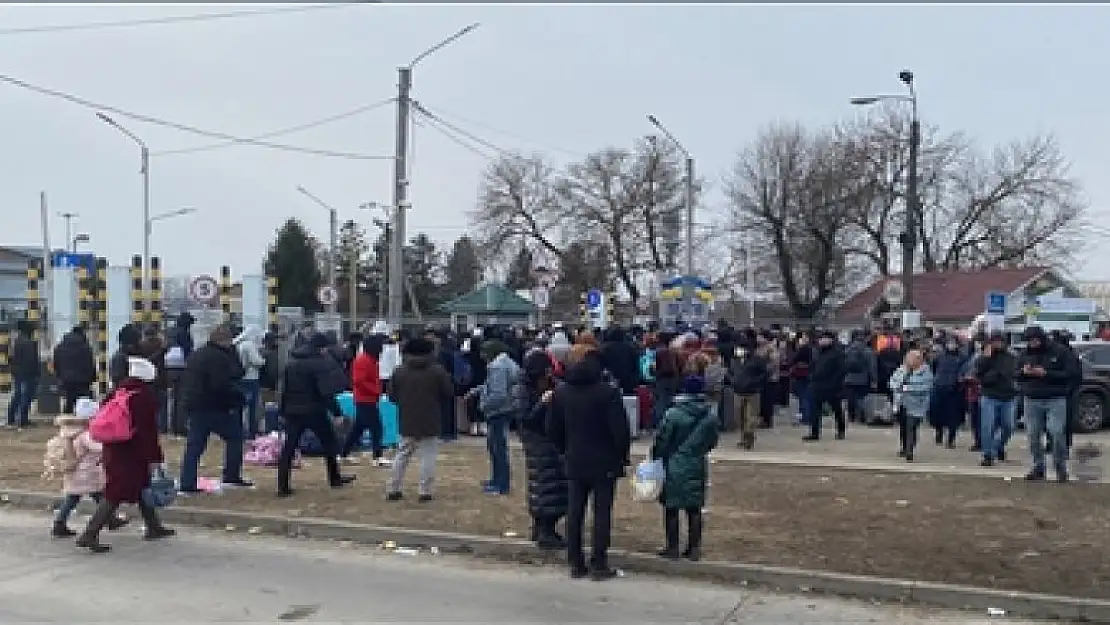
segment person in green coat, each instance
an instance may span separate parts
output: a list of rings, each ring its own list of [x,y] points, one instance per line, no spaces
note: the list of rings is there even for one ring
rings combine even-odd
[[[704,367],[698,367],[696,361],[688,364],[689,375],[684,378],[681,391],[675,398],[673,406],[667,410],[654,441],[651,454],[653,458],[664,461],[666,471],[663,490],[659,501],[664,507],[666,548],[658,554],[667,559],[677,559],[680,555],[694,561],[700,559],[703,528],[702,508],[705,504],[709,465],[707,455],[718,443],[718,423],[711,410],[705,392]],[[684,509],[688,524],[688,547],[679,554],[679,511]]]

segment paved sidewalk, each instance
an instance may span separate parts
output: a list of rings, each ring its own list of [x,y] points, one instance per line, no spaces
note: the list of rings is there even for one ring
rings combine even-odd
[[[873,427],[849,424],[846,440],[835,440],[831,420],[827,418],[821,441],[805,442],[801,440],[808,430],[791,424],[785,418],[775,428],[758,432],[755,451],[738,450],[739,435],[735,432],[722,434],[720,443],[712,455],[713,461],[760,463],[850,469],[977,476],[1015,479],[1023,476],[1031,465],[1028,438],[1024,432],[1016,432],[1009,445],[1007,461],[988,468],[980,466],[981,454],[968,450],[973,440],[970,431],[960,431],[955,450],[935,445],[931,428],[924,426],[914,463],[907,463],[896,455],[899,445],[897,427]],[[1076,442],[1094,442],[1110,452],[1110,431],[1077,437]],[[634,458],[646,456],[651,446],[650,435],[644,433],[633,445]],[[1103,482],[1110,482],[1110,459],[1104,456],[1095,462],[1104,469]],[[464,436],[459,439],[463,444],[484,445],[484,439]],[[519,442],[513,437],[512,443],[519,448]]]

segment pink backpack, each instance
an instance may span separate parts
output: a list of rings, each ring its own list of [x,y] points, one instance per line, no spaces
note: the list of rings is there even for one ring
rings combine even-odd
[[[103,444],[120,443],[128,441],[134,436],[134,427],[127,401],[134,395],[134,391],[117,390],[110,400],[101,406],[89,425],[89,433],[92,439]]]

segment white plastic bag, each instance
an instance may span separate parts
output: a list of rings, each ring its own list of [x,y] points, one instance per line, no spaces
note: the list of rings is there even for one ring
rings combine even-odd
[[[665,467],[663,461],[648,458],[638,464],[634,472],[632,482],[632,496],[635,501],[644,502],[655,501],[661,493],[664,485],[665,477]]]

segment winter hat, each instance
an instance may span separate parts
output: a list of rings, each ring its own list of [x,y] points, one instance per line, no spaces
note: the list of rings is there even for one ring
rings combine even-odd
[[[404,354],[412,356],[426,356],[432,354],[435,348],[434,344],[430,341],[422,338],[413,338],[406,343],[403,350]]]
[[[317,350],[325,348],[329,346],[329,341],[327,336],[322,333],[314,333],[309,340],[310,347]]]
[[[128,377],[137,379],[146,382],[153,382],[157,376],[157,369],[154,364],[144,358],[132,356],[128,358]]]
[[[117,336],[120,345],[127,346],[137,345],[142,340],[142,334],[138,327],[132,324],[127,324],[120,329]]]
[[[77,399],[74,411],[74,416],[80,419],[89,420],[95,416],[98,410],[98,405],[91,397],[81,397]]]
[[[685,377],[682,384],[681,393],[686,394],[700,394],[704,392],[705,382],[704,376],[696,375],[690,375]]]

